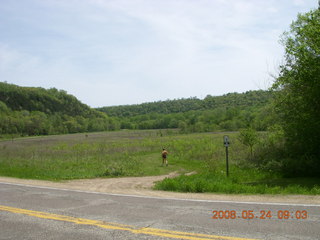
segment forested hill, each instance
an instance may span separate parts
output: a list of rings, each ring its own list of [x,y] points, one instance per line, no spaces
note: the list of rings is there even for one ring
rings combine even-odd
[[[137,105],[128,105],[99,108],[99,110],[108,114],[109,116],[118,117],[121,124],[121,128],[130,129],[151,129],[178,128],[183,132],[196,132],[226,130],[237,130],[241,128],[252,127],[258,130],[266,130],[273,120],[271,116],[272,110],[270,103],[274,93],[260,90],[258,91],[249,91],[245,93],[231,93],[221,96],[212,96],[208,95],[205,99],[192,98],[162,101],[157,102],[145,103]]]
[[[0,82],[0,134],[36,135],[43,134],[49,134],[70,133],[92,131],[98,131],[118,129],[119,125],[115,119],[109,117],[105,114],[89,107],[81,102],[75,97],[62,90],[58,90],[54,88],[49,89],[30,87],[21,87],[16,85]]]
[[[257,91],[248,91],[244,93],[229,93],[225,95],[221,96],[214,96],[208,95],[205,99],[201,100],[195,97],[184,99],[180,99],[161,101],[145,103],[133,105],[126,105],[106,107],[98,108],[97,110],[107,113],[109,116],[124,117],[130,117],[144,114],[155,113],[165,114],[176,113],[181,113],[190,111],[195,110],[206,110],[224,107],[238,107],[261,106],[266,105],[269,101],[273,95],[268,91],[259,90]]]
[[[235,130],[251,126],[258,130],[266,130],[273,120],[269,103],[273,93],[266,91],[249,91],[245,93],[231,93],[216,97],[208,95],[205,99],[192,98],[162,101],[135,105],[108,107],[93,109],[82,103],[75,97],[62,90],[30,87],[21,87],[16,85],[0,82],[0,136],[10,134],[24,136],[69,133],[103,131],[122,129],[153,129],[178,128],[183,132],[197,132],[223,130]]]
[[[21,87],[16,85],[4,83],[0,83],[0,101],[6,104],[6,106],[12,110],[17,111],[21,110],[34,111],[38,111],[50,114],[57,113],[61,113],[66,114],[72,116],[82,115],[83,116],[97,115],[97,111],[82,103],[75,97],[62,90],[58,90],[54,88],[47,90],[43,88],[27,87]]]
[[[221,96],[214,96],[208,95],[205,99],[201,100],[195,97],[191,98],[170,100],[154,102],[145,103],[133,105],[127,105],[107,107],[98,108],[97,110],[107,113],[109,116],[124,117],[130,117],[144,114],[153,113],[159,113],[163,114],[187,112],[193,110],[205,110],[218,108],[225,107],[239,107],[260,106],[265,105],[269,101],[272,96],[270,92],[266,91],[258,90],[260,91],[250,91],[243,93],[229,93],[225,95]]]

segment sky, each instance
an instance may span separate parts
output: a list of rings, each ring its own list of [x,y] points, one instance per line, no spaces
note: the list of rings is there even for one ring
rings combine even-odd
[[[318,0],[159,0],[4,0],[0,0],[0,81],[22,86],[26,86],[62,89],[75,96],[82,102],[92,107],[134,104],[163,100],[196,97],[202,99],[208,95],[217,96],[232,92],[245,92],[250,90],[267,89],[272,85],[273,79],[278,73],[279,65],[283,62],[284,48],[279,41],[282,33],[289,29],[290,23],[296,19],[298,13],[303,13],[318,7]]]

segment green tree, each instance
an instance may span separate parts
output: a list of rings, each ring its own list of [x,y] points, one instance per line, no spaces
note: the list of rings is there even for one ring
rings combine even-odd
[[[276,100],[276,106],[286,138],[286,148],[288,156],[290,160],[285,163],[286,171],[290,171],[291,174],[316,175],[320,174],[320,82],[320,9],[315,9],[307,13],[298,15],[297,20],[292,23],[289,31],[284,33],[282,38],[282,42],[285,47],[285,59],[284,64],[280,66],[280,73],[273,86],[273,88],[279,91]]]

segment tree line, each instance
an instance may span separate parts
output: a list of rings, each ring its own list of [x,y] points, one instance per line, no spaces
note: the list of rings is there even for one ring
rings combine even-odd
[[[260,90],[258,91],[250,91],[243,93],[231,93],[221,96],[214,96],[208,95],[202,100],[195,97],[184,99],[179,99],[153,102],[134,105],[127,105],[98,108],[98,110],[103,112],[110,116],[118,117],[122,129],[152,129],[179,128],[181,132],[205,132],[221,130],[228,130],[233,131],[242,128],[251,127],[261,131],[266,130],[272,121],[270,113],[270,104],[273,94],[272,92]]]
[[[75,97],[62,90],[31,87],[23,87],[8,83],[0,82],[0,134],[14,134],[24,136],[70,133],[117,130],[122,129],[156,129],[179,128],[181,132],[204,132],[222,130],[228,130],[232,131],[251,126],[258,130],[266,130],[271,121],[269,105],[273,94],[269,91],[249,91],[245,93],[231,93],[221,96],[208,96],[202,100],[194,97],[185,99],[178,99],[133,105],[106,107],[93,109],[82,103]]]
[[[217,108],[257,106],[265,105],[270,99],[272,95],[267,91],[260,90],[258,91],[248,91],[244,93],[229,93],[222,96],[214,96],[208,95],[202,100],[196,97],[178,99],[145,103],[132,105],[128,105],[114,106],[98,108],[97,110],[107,113],[109,116],[126,117],[131,117],[144,114],[155,113],[165,114],[186,112],[194,110],[211,110]]]

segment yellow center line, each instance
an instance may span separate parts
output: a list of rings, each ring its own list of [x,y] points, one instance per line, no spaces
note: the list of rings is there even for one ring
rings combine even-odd
[[[0,205],[0,211],[4,211],[14,213],[22,214],[34,217],[45,219],[74,223],[78,224],[94,226],[107,229],[126,231],[136,234],[141,234],[157,236],[179,239],[196,240],[231,240],[255,240],[253,239],[243,238],[203,234],[192,233],[176,231],[159,229],[146,227],[147,228],[135,228],[134,226],[108,222],[87,219],[49,213],[17,208],[6,206]]]

